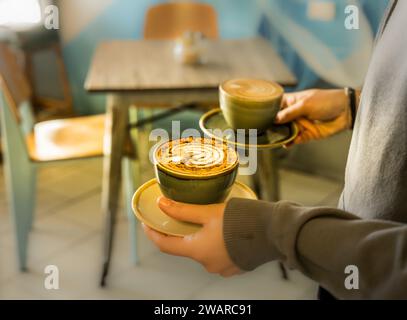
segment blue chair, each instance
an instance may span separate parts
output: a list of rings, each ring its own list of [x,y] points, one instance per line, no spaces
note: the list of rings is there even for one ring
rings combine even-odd
[[[13,216],[17,246],[19,267],[22,272],[27,269],[27,248],[29,235],[33,222],[35,204],[36,170],[38,166],[68,160],[88,159],[94,157],[99,157],[103,155],[103,140],[105,121],[105,115],[90,116],[46,121],[35,124],[30,101],[31,91],[27,81],[18,64],[15,56],[9,47],[0,43],[0,114],[3,144],[6,185],[8,193],[11,212]],[[130,151],[123,161],[125,203],[130,222],[129,224],[134,263],[137,261],[136,246],[136,221],[131,208],[131,198],[138,181],[138,172],[135,168],[135,160]]]

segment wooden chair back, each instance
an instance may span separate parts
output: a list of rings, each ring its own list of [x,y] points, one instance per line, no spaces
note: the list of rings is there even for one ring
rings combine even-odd
[[[17,57],[10,47],[0,42],[0,76],[2,80],[1,86],[6,100],[11,112],[14,116],[16,121],[20,124],[21,118],[21,114],[19,109],[23,102],[28,102],[31,97],[31,90],[28,82],[18,63]]]
[[[24,49],[26,63],[25,70],[31,87],[33,91],[33,99],[35,108],[40,111],[46,110],[51,115],[58,118],[62,116],[73,115],[73,100],[69,83],[66,69],[63,58],[61,46],[57,41],[53,43],[32,49]]]
[[[5,158],[6,168],[9,184],[11,184],[13,173],[20,170],[22,172],[29,169],[30,158],[28,152],[26,141],[27,134],[32,131],[34,123],[32,113],[30,101],[31,92],[27,80],[21,70],[14,52],[6,45],[0,43],[0,116],[1,124],[0,126]]]
[[[211,5],[197,2],[179,2],[175,2],[165,3],[152,6],[149,8],[146,14],[144,29],[144,38],[147,39],[168,40],[180,37],[184,32],[189,31],[201,32],[208,38],[218,38],[218,28],[217,15],[215,10]]]

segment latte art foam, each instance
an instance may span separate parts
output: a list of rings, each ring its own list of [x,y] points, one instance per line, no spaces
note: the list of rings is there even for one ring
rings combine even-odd
[[[163,167],[182,174],[191,175],[207,176],[221,173],[235,166],[237,162],[237,155],[235,151],[224,144],[210,139],[198,138],[189,137],[189,138],[180,139],[167,142],[160,146],[156,152],[156,159]]]
[[[271,82],[263,80],[253,79],[234,79],[225,82],[221,85],[221,89],[227,94],[233,97],[245,100],[248,100],[256,102],[264,102],[275,99],[277,97],[283,94],[283,88],[276,83]]]
[[[173,147],[172,152],[172,156],[169,160],[174,163],[183,163],[186,167],[207,168],[223,164],[224,159],[224,155],[223,150],[220,150],[211,145],[205,145],[193,143],[190,143],[186,145],[177,145]]]

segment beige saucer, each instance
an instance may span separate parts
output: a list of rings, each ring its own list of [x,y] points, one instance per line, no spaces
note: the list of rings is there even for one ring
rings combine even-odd
[[[140,186],[133,196],[132,205],[134,213],[139,220],[151,228],[162,233],[169,235],[182,237],[196,232],[200,229],[200,225],[176,220],[170,217],[160,210],[157,204],[157,198],[162,195],[156,179],[153,179]],[[228,198],[237,197],[251,199],[257,199],[255,193],[246,185],[240,182],[236,181]]]
[[[243,143],[235,140],[235,136],[230,134],[231,127],[226,122],[221,110],[218,108],[209,111],[201,116],[199,123],[201,129],[207,137],[228,143],[229,145],[244,148],[271,149],[279,148],[289,143],[295,139],[298,134],[298,128],[295,122],[281,125],[272,125],[262,134],[257,136],[257,144],[250,144],[248,138],[246,137]]]

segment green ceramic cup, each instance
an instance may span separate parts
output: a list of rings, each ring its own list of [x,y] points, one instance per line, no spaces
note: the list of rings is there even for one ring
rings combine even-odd
[[[268,81],[255,79],[233,79],[223,82],[219,87],[219,92],[220,106],[226,122],[234,129],[257,129],[260,134],[272,125],[280,108],[284,90],[281,86],[276,83]]]
[[[196,174],[193,171],[189,172],[185,171],[181,172],[163,164],[158,152],[166,142],[157,147],[154,153],[155,173],[160,189],[164,196],[173,200],[180,202],[196,204],[205,204],[220,203],[224,201],[229,194],[236,179],[238,168],[238,160],[236,152],[232,149],[228,147],[229,152],[233,152],[235,156],[235,161],[224,170],[217,172],[212,172],[206,175]]]

